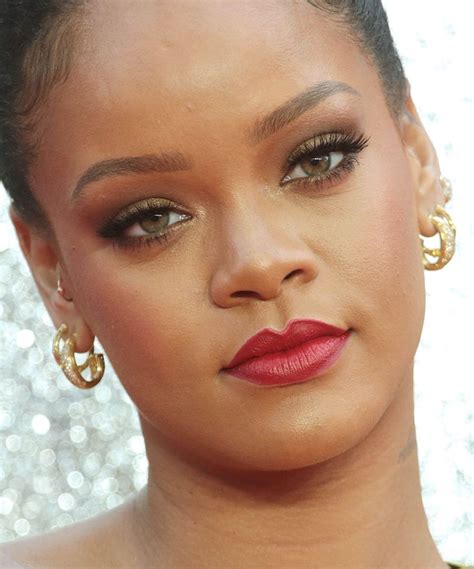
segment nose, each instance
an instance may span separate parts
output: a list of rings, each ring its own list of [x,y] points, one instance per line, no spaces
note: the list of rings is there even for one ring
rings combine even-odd
[[[272,211],[249,214],[248,209],[243,216],[234,215],[231,220],[223,224],[224,229],[219,236],[219,253],[210,286],[210,293],[214,303],[222,307],[231,307],[250,302],[256,299],[266,301],[276,299],[286,287],[302,285],[314,279],[318,275],[316,255],[300,237],[297,223],[290,224],[287,218],[272,215]]]

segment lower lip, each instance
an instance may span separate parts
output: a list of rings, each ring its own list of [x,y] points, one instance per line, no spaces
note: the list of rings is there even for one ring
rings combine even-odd
[[[324,336],[300,345],[287,351],[268,354],[252,359],[232,368],[223,369],[226,373],[245,380],[251,383],[263,386],[281,386],[304,382],[319,376],[336,362],[342,351],[350,335],[350,329],[340,336]]]

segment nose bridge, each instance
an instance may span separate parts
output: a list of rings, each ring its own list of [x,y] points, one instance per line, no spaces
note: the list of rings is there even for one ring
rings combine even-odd
[[[289,244],[296,236],[290,234],[288,224],[278,209],[278,204],[271,204],[272,199],[262,200],[254,196],[250,202],[243,200],[233,205],[232,209],[227,211],[222,217],[221,235],[224,252],[223,259],[228,266],[239,266],[245,263],[265,265],[272,258],[276,258],[282,255]]]
[[[254,196],[249,205],[249,200],[235,200],[231,206],[227,203],[220,217],[221,222],[218,233],[217,256],[211,282],[211,295],[216,303],[223,306],[234,305],[245,299],[252,298],[267,300],[274,298],[281,293],[283,282],[293,279],[303,283],[315,277],[317,272],[314,254],[301,237],[295,209],[292,215],[286,204],[262,194],[259,199]]]

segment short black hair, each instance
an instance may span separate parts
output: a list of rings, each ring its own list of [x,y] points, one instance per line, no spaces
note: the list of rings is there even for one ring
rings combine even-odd
[[[28,180],[28,168],[35,156],[35,145],[34,128],[41,109],[41,104],[54,86],[67,80],[76,37],[79,32],[81,8],[85,5],[85,0],[0,0],[0,178],[11,199],[15,211],[30,225],[40,231],[50,233],[51,229],[47,217],[32,192]],[[381,0],[305,0],[312,6],[339,24],[341,28],[369,58],[376,68],[381,79],[387,106],[395,120],[400,117],[406,93],[406,79],[401,61],[393,40],[386,13]]]

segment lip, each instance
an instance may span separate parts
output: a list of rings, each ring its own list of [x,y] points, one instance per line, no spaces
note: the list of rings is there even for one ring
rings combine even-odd
[[[285,385],[302,382],[316,377],[333,365],[341,353],[351,333],[351,329],[345,330],[318,320],[306,319],[295,319],[290,321],[284,330],[278,331],[267,328],[262,330],[245,342],[228,365],[222,369],[226,373],[259,385],[268,386]]]

